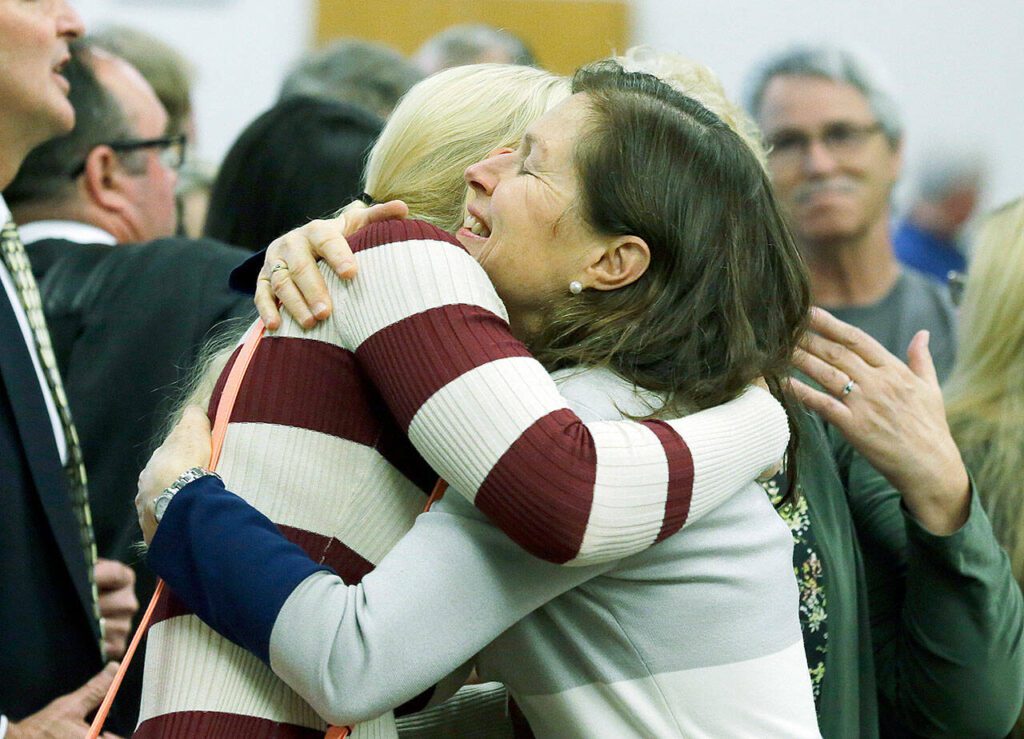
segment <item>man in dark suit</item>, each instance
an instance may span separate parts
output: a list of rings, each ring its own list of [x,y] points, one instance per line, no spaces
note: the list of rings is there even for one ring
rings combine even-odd
[[[92,538],[86,483],[77,437],[52,355],[46,323],[38,307],[38,292],[6,204],[0,197],[0,390],[0,537],[3,546],[0,555],[0,737],[83,736],[86,717],[98,704],[113,677],[112,665],[101,671],[105,651],[123,651],[124,640],[104,641],[100,621],[128,623],[122,605],[135,597],[118,563],[97,563]],[[72,129],[75,113],[67,99],[68,83],[60,72],[68,56],[68,42],[82,33],[82,22],[63,0],[38,3],[0,0],[0,189],[11,181],[28,152],[39,143]]]
[[[59,366],[79,432],[92,492],[92,508],[97,547],[102,556],[131,563],[137,569],[139,598],[147,601],[156,582],[132,546],[141,539],[133,504],[138,473],[207,341],[218,333],[240,333],[253,311],[249,298],[228,291],[229,271],[249,254],[216,242],[175,238],[174,187],[183,141],[165,135],[167,114],[147,82],[127,62],[79,40],[64,71],[71,85],[70,99],[78,114],[73,132],[36,148],[3,193],[18,223],[38,283]],[[134,666],[115,706],[125,725],[134,722],[142,671]]]

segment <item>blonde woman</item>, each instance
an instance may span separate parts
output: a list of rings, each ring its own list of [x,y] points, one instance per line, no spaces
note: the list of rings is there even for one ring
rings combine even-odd
[[[944,389],[951,430],[974,477],[997,538],[1008,553],[1014,578],[1024,588],[1024,488],[1021,481],[1024,468],[1024,198],[1019,198],[994,211],[984,221],[976,240],[961,309],[960,345],[954,370]],[[1024,737],[1024,723],[1019,719],[1012,736]]]
[[[307,334],[288,319],[258,351],[229,425],[221,469],[230,486],[265,514],[323,571],[327,566],[351,584],[369,575],[419,512],[433,476],[412,449],[347,351],[339,324],[325,323]],[[534,525],[521,539],[543,556],[579,564],[613,562],[709,515],[739,494],[767,526],[759,535],[777,556],[758,561],[783,583],[795,584],[778,564],[788,558],[788,537],[750,481],[781,452],[787,431],[783,413],[765,392],[752,388],[730,403],[679,421],[599,424],[591,431],[567,410],[556,417],[568,433],[552,436],[528,473],[549,475],[545,486],[536,486],[534,477],[489,485],[493,499],[525,507],[504,512]],[[254,656],[214,634],[182,603],[170,598],[163,606],[147,652],[147,682],[138,736],[211,735],[221,731],[270,736],[281,723],[300,736],[324,726],[317,712],[339,721],[360,720],[359,733],[367,736],[394,731],[389,709],[414,697],[437,667],[454,659],[451,670],[480,647],[478,640],[494,623],[494,614],[443,638],[457,640],[453,648],[415,649],[404,630],[422,624],[415,611],[398,620],[369,661],[357,658],[345,675],[371,674],[356,691],[344,689],[347,708],[334,705],[309,682],[323,676],[296,643],[284,649],[287,666],[260,647]],[[536,70],[488,65],[445,72],[417,86],[395,112],[370,159],[367,186],[377,200],[401,195],[421,218],[453,229],[465,196],[464,161],[520,139],[530,117],[566,94],[564,81]],[[782,607],[771,611],[771,624],[787,628],[756,630],[757,644],[783,645],[796,693],[807,679],[792,611]],[[217,590],[252,594],[261,609],[288,587],[289,577],[260,576],[257,583],[227,576]],[[268,556],[258,545],[271,530],[247,535],[252,565],[291,566],[295,549]],[[414,597],[430,578],[410,577],[413,567],[377,578],[401,597]],[[541,578],[531,588],[559,588],[594,575],[593,569],[551,566],[559,575]],[[476,263],[455,251],[438,279],[482,279]],[[531,382],[513,399],[527,401],[538,393],[550,404],[554,387],[546,375],[530,370]],[[407,226],[424,241],[424,267],[430,267],[431,244],[451,239],[421,220]],[[596,533],[576,535],[589,510],[574,501],[589,494],[595,515],[604,518]],[[436,562],[435,576],[462,565],[473,548],[460,547]],[[472,297],[500,316],[504,310],[484,278]],[[393,373],[384,378],[368,376],[382,392],[391,380],[414,388],[422,378]],[[791,325],[775,322],[776,341],[790,341],[802,313],[789,310]],[[472,442],[460,451],[460,465],[479,468]],[[253,631],[222,631],[235,642],[251,648]],[[362,622],[366,641],[378,636],[383,619]],[[397,650],[408,658],[379,670],[382,655]],[[771,710],[803,711],[801,721],[813,723],[805,701]],[[414,297],[421,286],[401,281],[381,286],[380,292],[398,285]],[[462,514],[430,516],[432,523],[469,520]],[[527,359],[508,336],[499,343],[520,359]],[[201,566],[229,562],[208,549]],[[484,598],[479,610],[467,609],[465,616],[481,615],[497,601]],[[497,614],[505,619],[532,602],[529,598]],[[592,446],[574,441],[591,435],[603,456],[595,460]],[[799,303],[800,272],[787,272]],[[143,509],[147,532],[153,532],[152,508]],[[440,586],[428,594],[456,604]],[[776,363],[788,356],[782,345],[772,348]],[[442,195],[429,195],[415,181],[424,180]],[[392,182],[410,171],[416,175],[398,188]],[[776,592],[781,604],[794,594],[784,587]],[[435,626],[424,626],[422,637],[442,634]],[[571,474],[560,473],[559,463],[572,462]],[[465,474],[451,478],[469,490]],[[323,615],[337,614],[324,600]],[[403,166],[389,171],[385,165],[395,160]],[[282,683],[257,656],[284,678]],[[482,426],[480,439],[493,435]],[[308,636],[319,633],[310,622]]]

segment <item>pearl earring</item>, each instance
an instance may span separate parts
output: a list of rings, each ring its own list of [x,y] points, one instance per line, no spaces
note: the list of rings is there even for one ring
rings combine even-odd
[[[583,290],[583,286],[581,282],[576,280],[574,280],[569,283],[569,292],[573,295],[577,295],[581,294]]]

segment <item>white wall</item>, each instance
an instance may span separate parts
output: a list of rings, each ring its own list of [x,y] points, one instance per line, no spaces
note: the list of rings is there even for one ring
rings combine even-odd
[[[633,0],[634,38],[639,42],[677,51],[710,65],[735,95],[746,71],[760,56],[792,41],[821,39],[854,46],[873,53],[890,70],[905,111],[909,163],[932,140],[980,144],[993,165],[987,203],[1001,202],[1024,191],[1024,93],[1024,2],[1017,0],[731,0]],[[241,129],[273,100],[287,66],[305,50],[312,37],[313,0],[72,0],[90,27],[112,22],[135,24],[177,46],[200,67],[196,102],[201,150],[207,159],[218,160]]]
[[[851,46],[872,54],[886,67],[896,87],[905,118],[908,165],[933,142],[976,145],[986,154],[991,166],[990,187],[984,200],[991,205],[1024,193],[1024,2],[1017,0],[773,0],[754,2],[746,0],[640,0],[634,4],[634,37],[639,41],[681,53],[710,65],[722,79],[731,95],[739,94],[746,71],[761,57],[795,41],[825,41]]]
[[[70,0],[85,20],[87,30],[114,23],[135,26],[153,34],[177,48],[196,65],[199,75],[194,94],[200,152],[204,158],[218,162],[244,126],[273,103],[285,72],[307,47],[313,35],[313,0]]]

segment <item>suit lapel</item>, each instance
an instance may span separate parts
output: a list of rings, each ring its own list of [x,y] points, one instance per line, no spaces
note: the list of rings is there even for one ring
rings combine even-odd
[[[0,287],[0,336],[4,337],[0,360],[0,375],[6,388],[36,490],[81,602],[98,638],[98,625],[93,617],[92,602],[84,553],[81,548],[78,524],[71,506],[65,477],[39,380],[27,348],[12,305],[5,290]]]

